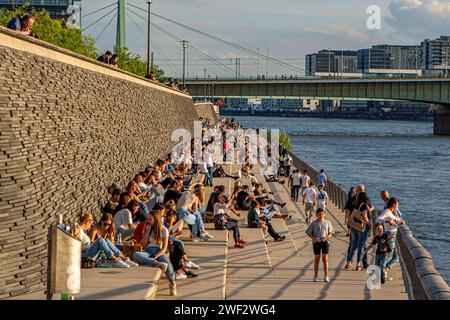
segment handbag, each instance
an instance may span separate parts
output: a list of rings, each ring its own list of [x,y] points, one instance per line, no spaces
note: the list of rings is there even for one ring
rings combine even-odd
[[[227,219],[225,215],[226,214],[216,214],[218,215],[214,215],[213,220],[215,229],[218,230],[225,230],[226,228]]]
[[[365,229],[365,225],[362,219],[362,214],[360,210],[361,205],[359,208],[355,208],[350,215],[349,219],[348,220],[348,226],[352,229],[362,233]]]

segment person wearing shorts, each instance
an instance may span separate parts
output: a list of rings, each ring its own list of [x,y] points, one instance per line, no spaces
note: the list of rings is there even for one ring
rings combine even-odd
[[[319,208],[316,212],[316,220],[311,223],[306,230],[306,234],[312,239],[313,243],[313,250],[315,258],[314,263],[314,281],[319,282],[318,272],[321,256],[323,261],[324,277],[324,282],[329,282],[328,271],[328,258],[330,243],[329,245],[329,240],[332,236],[334,232],[331,222],[325,219],[326,215],[323,209]]]
[[[303,173],[300,178],[301,186],[301,192],[303,200],[305,200],[305,192],[308,187],[308,186],[310,182],[310,178],[308,174],[307,170],[303,170]]]
[[[314,208],[316,203],[317,196],[317,192],[314,188],[314,183],[310,182],[308,187],[304,192],[304,197],[303,204],[305,207],[306,223],[309,224],[313,215]]]

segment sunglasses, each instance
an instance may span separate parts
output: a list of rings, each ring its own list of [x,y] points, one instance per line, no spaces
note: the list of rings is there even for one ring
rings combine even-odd
[[[104,222],[101,224],[104,226],[110,226],[113,224]]]

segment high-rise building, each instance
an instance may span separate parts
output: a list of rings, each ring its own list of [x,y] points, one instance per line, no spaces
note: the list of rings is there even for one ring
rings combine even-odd
[[[319,76],[323,75],[334,76],[354,74],[357,73],[357,52],[348,50],[322,50],[316,53],[306,55],[305,62],[305,72],[307,76]]]
[[[427,39],[422,42],[420,48],[420,65],[422,69],[427,70],[443,70],[447,71],[450,67],[450,36],[440,36],[442,37],[433,40]]]
[[[72,7],[73,9],[74,2],[79,2],[81,1],[67,0],[0,0],[0,9],[5,8],[11,10],[16,7],[24,5],[25,3],[29,3],[31,8],[32,7],[38,10],[43,9],[47,10],[52,18],[58,18],[69,19],[73,14]]]
[[[421,74],[419,60],[420,54],[420,50],[419,46],[387,45],[376,45],[371,48],[358,50],[357,57],[358,55],[358,70],[363,73],[384,74]]]

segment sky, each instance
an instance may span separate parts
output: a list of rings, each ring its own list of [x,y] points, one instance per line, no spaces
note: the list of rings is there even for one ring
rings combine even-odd
[[[359,49],[378,44],[418,44],[426,38],[434,38],[450,33],[450,0],[253,0],[153,0],[152,12],[211,34],[255,51],[259,48],[260,52],[303,69],[305,55],[323,49]],[[301,72],[269,63],[268,70],[266,60],[224,45],[155,17],[152,21],[181,39],[189,41],[190,45],[215,58],[219,58],[224,67],[219,67],[210,61],[206,61],[192,49],[188,49],[188,73],[190,77],[203,76],[205,67],[209,76],[230,77],[234,76],[236,58],[241,58],[241,75],[246,76],[253,76],[257,74],[282,75],[301,74]],[[182,68],[182,46],[159,30],[153,27],[152,38],[154,42],[155,62],[171,76],[180,77]],[[133,52],[145,57],[147,48],[147,22],[128,10],[126,18],[127,34],[127,47]],[[116,22],[114,18],[109,26],[97,41],[98,50],[110,49],[115,45]],[[82,0],[83,15],[113,3],[117,0]],[[380,28],[371,30],[367,26],[367,21],[371,15],[367,11],[368,7],[374,5],[380,8]],[[85,33],[97,38],[113,16],[112,14],[90,28]],[[82,19],[84,28],[111,10],[107,9]],[[146,9],[147,5],[146,0],[126,0],[127,3]],[[128,5],[127,7],[145,18],[146,13]]]

